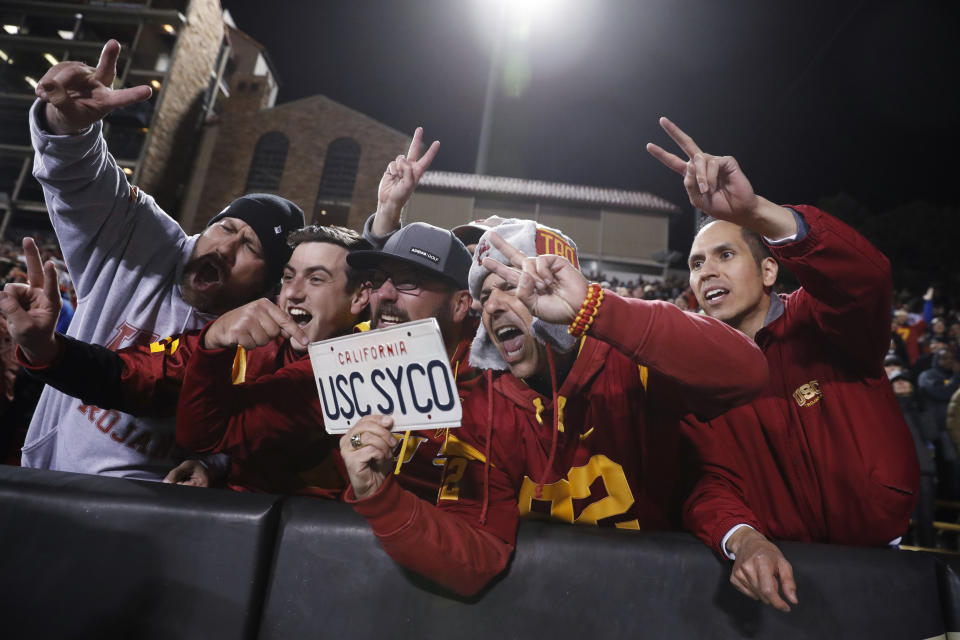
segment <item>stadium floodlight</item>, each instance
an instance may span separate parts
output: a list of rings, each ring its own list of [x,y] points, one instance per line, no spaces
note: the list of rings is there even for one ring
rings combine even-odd
[[[487,171],[487,159],[492,126],[495,97],[500,84],[504,82],[503,71],[504,64],[503,53],[504,45],[509,48],[529,41],[535,24],[537,30],[549,31],[560,24],[560,20],[569,13],[565,10],[571,0],[477,0],[474,4],[475,21],[486,35],[492,35],[491,58],[487,81],[475,169],[475,173],[482,174]],[[529,65],[513,65],[514,71],[520,70],[520,79],[513,77],[511,85],[521,85],[520,89],[514,86],[510,93],[519,93],[529,76],[524,70],[529,70]]]

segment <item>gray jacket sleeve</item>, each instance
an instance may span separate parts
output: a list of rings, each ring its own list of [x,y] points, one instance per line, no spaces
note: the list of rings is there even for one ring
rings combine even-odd
[[[44,102],[37,100],[30,111],[30,130],[35,153],[33,174],[42,186],[49,215],[62,249],[66,264],[81,300],[93,289],[107,262],[121,262],[125,257],[136,256],[139,264],[148,264],[160,252],[182,244],[187,238],[180,225],[159,208],[152,198],[129,184],[125,174],[108,151],[102,133],[102,123],[98,122],[77,135],[53,135],[42,128]]]
[[[364,225],[362,236],[375,250],[381,250],[387,241],[399,228],[392,231],[384,235],[377,235],[373,233],[372,226],[376,214],[374,213],[369,216]]]

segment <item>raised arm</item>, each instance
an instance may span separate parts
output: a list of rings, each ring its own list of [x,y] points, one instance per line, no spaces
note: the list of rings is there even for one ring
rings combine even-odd
[[[104,46],[97,68],[75,61],[62,62],[48,70],[36,87],[38,99],[30,109],[30,132],[35,151],[33,174],[43,188],[47,209],[78,295],[82,299],[94,289],[101,278],[114,278],[118,273],[137,270],[159,252],[186,242],[186,236],[179,224],[164,213],[151,198],[130,185],[118,162],[109,154],[102,133],[101,119],[113,110],[150,98],[150,87],[142,86],[116,90],[111,89],[120,45],[112,39]]]
[[[635,361],[664,376],[689,392],[681,398],[687,409],[702,417],[710,417],[753,398],[764,388],[768,380],[767,361],[757,346],[743,334],[717,320],[683,311],[669,303],[622,298],[606,290],[589,335],[608,343]],[[527,257],[493,231],[490,235],[491,242],[512,264],[504,265],[486,256],[482,265],[517,287],[517,296],[535,316],[551,324],[571,324],[587,296],[588,283],[580,271],[564,258],[553,255]]]
[[[835,347],[849,354],[851,363],[861,365],[864,374],[877,375],[889,343],[889,312],[892,294],[892,281],[888,259],[852,228],[814,207],[799,205],[788,208],[777,205],[757,195],[733,156],[714,156],[703,152],[692,138],[667,119],[661,117],[660,124],[687,156],[686,161],[652,143],[647,144],[648,151],[665,165],[684,176],[683,183],[692,204],[715,218],[731,222],[761,235],[767,243],[774,257],[788,268],[802,284],[802,290],[797,295],[798,307],[809,311],[808,321],[815,324]],[[811,304],[801,304],[806,298]]]
[[[703,152],[693,139],[668,119],[662,116],[660,123],[662,127],[688,157],[686,161],[653,143],[648,143],[646,149],[656,158],[669,168],[683,176],[683,183],[692,205],[717,219],[728,221],[775,240],[791,236],[798,231],[791,211],[757,195],[733,156],[716,156]]]
[[[400,228],[402,210],[412,195],[423,175],[429,167],[439,150],[440,142],[435,140],[427,150],[423,153],[423,128],[417,127],[406,156],[400,155],[387,166],[379,185],[377,211],[367,223],[363,237],[376,246],[382,246],[388,236]]]

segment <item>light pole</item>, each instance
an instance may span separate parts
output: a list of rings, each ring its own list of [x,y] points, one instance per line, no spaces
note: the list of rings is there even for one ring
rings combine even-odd
[[[506,12],[505,3],[499,2],[497,6],[497,15],[494,39],[484,101],[475,167],[475,174],[482,175],[486,173],[495,98],[499,81]]]

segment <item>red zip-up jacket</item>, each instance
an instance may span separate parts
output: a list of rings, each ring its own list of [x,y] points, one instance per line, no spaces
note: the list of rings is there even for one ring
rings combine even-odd
[[[803,287],[782,297],[783,311],[757,333],[756,340],[769,363],[770,383],[757,399],[703,425],[690,421],[689,435],[699,449],[705,472],[685,505],[684,524],[718,553],[723,536],[736,524],[747,523],[770,538],[861,545],[884,545],[906,532],[920,477],[913,442],[882,366],[889,343],[892,284],[889,260],[854,230],[820,210],[807,206],[794,207],[810,226],[806,236],[792,243],[770,247],[775,257],[797,277]]]
[[[326,434],[310,361],[306,354],[294,351],[287,340],[278,338],[264,346],[251,350],[202,348],[202,333],[200,343],[187,363],[178,405],[176,439],[181,447],[203,453],[227,453],[231,459],[227,485],[236,490],[311,495],[338,499],[345,485],[335,454],[340,439]],[[262,372],[255,376],[244,374],[248,366]]]
[[[509,373],[490,377],[465,400],[463,427],[451,431],[444,449],[447,461],[438,507],[421,500],[388,478],[377,493],[357,502],[348,488],[346,499],[366,518],[388,553],[398,562],[464,595],[477,591],[505,567],[513,548],[519,515],[540,514],[561,521],[636,529],[662,529],[678,523],[682,498],[683,446],[679,431],[680,417],[690,410],[706,418],[752,398],[767,382],[766,364],[759,350],[742,334],[713,319],[686,313],[667,303],[623,299],[608,291],[595,321],[570,372],[560,384],[556,406]],[[555,456],[549,455],[556,436]]]

